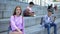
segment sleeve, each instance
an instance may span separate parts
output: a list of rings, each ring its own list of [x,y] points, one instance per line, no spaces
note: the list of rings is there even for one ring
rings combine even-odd
[[[15,24],[14,17],[12,15],[10,19],[11,25],[12,30],[17,29],[17,26]]]
[[[50,19],[49,21],[47,16],[45,16],[44,19],[43,19],[45,24],[50,22]]]

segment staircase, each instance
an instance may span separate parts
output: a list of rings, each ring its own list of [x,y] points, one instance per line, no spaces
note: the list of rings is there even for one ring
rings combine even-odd
[[[40,25],[41,17],[43,17],[46,13],[47,15],[47,7],[45,7],[36,5],[32,8],[36,15],[35,17],[24,17],[24,23],[25,29],[24,27],[25,31],[24,29],[25,32],[23,33],[28,34],[46,34],[47,32],[43,25]],[[23,11],[26,7],[27,7],[28,3],[15,1],[9,0],[1,0],[0,3],[1,4],[0,7],[1,7],[0,10],[0,23],[1,27],[0,25],[1,29],[0,27],[0,32],[3,31],[9,30],[8,29],[10,16],[13,14],[14,8],[18,5],[20,5]],[[60,12],[58,10],[56,22],[54,23],[56,23],[58,27],[57,27],[59,30],[60,26],[60,20],[59,22],[60,18]],[[53,29],[52,27],[51,32],[53,34]],[[1,33],[2,34],[5,32]],[[7,34],[7,32],[5,33]]]

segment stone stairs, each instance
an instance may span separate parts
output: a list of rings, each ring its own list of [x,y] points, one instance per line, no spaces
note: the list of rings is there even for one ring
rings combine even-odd
[[[41,17],[43,17],[44,15],[47,14],[47,10],[46,11],[47,7],[40,6],[36,5],[32,8],[36,15],[35,17],[24,17],[24,26],[26,27],[24,29],[25,32],[24,32],[25,34],[47,34],[47,32],[43,25],[40,25],[40,22],[41,22]],[[17,1],[4,0],[6,1],[2,0],[0,2],[1,5],[0,6],[1,8],[0,8],[0,17],[1,19],[0,19],[0,24],[1,26],[0,26],[0,32],[2,31],[8,30],[8,27],[9,27],[9,20],[10,18],[9,17],[13,14],[14,9],[17,5],[20,5],[22,8],[23,11],[27,7],[28,3],[25,3],[25,2],[17,2]],[[60,29],[60,21],[59,21],[60,20],[60,12],[57,13],[57,18],[55,23],[57,24],[58,27],[57,27],[57,29]],[[5,34],[6,33],[7,34],[8,32],[3,32],[3,33],[0,33],[0,34]],[[51,29],[51,33],[53,33],[52,29],[53,30],[53,28]],[[2,17],[4,17],[2,18]],[[4,2],[3,2],[4,1]],[[58,13],[59,13],[59,14]]]

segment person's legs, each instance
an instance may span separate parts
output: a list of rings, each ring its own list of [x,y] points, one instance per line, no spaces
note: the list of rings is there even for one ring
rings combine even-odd
[[[47,30],[48,34],[50,34],[50,24],[46,24],[44,25],[46,29],[47,27]]]
[[[54,34],[57,34],[57,25],[54,23],[53,23],[50,25],[54,27]]]

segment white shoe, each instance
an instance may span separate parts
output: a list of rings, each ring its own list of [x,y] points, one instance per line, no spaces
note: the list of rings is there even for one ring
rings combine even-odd
[[[35,14],[34,16],[36,16]]]

